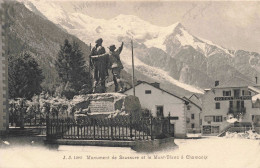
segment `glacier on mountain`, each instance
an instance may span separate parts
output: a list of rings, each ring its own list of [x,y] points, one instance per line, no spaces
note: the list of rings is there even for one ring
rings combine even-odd
[[[186,30],[182,24],[178,22],[169,26],[165,27],[154,25],[136,16],[130,15],[125,15],[121,14],[111,19],[99,19],[88,16],[84,12],[75,10],[68,11],[61,5],[57,2],[34,0],[21,0],[31,12],[36,10],[49,20],[61,27],[71,34],[76,36],[83,41],[88,44],[95,41],[97,38],[102,37],[104,41],[102,45],[107,46],[112,44],[119,45],[121,41],[125,41],[125,48],[121,54],[121,58],[125,67],[129,67],[128,70],[130,73],[131,63],[130,39],[134,39],[135,50],[145,48],[150,49],[154,47],[162,50],[170,56],[170,57],[175,58],[178,52],[177,58],[184,63],[177,62],[179,67],[176,73],[180,73],[182,68],[186,66],[191,68],[189,79],[193,81],[191,82],[179,79],[184,75],[179,74],[174,77],[170,75],[169,69],[160,67],[156,67],[153,65],[149,65],[141,59],[142,53],[135,57],[136,69],[146,75],[154,79],[161,81],[167,81],[188,91],[198,93],[204,93],[201,89],[185,83],[190,83],[201,87],[200,81],[194,81],[199,75],[191,73],[206,73],[204,74],[208,76],[205,80],[211,82],[215,80],[214,75],[220,66],[224,66],[228,69],[237,66],[231,59],[237,60],[235,51],[231,51],[212,42],[192,35]],[[239,68],[243,73],[252,75],[253,71],[245,69],[242,65]],[[252,63],[251,67],[259,71],[260,68]],[[198,67],[199,63],[204,65],[202,68]],[[253,60],[253,56],[250,52],[251,56],[249,61]],[[196,72],[192,71],[195,69],[199,71]],[[178,53],[181,49],[183,53]],[[186,79],[185,77],[181,79]]]

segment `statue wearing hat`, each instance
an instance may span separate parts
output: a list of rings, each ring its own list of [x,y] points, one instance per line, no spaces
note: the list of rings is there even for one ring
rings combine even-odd
[[[120,78],[120,73],[123,68],[124,68],[120,59],[120,54],[123,48],[124,43],[122,42],[121,46],[116,50],[115,44],[108,47],[110,51],[109,52],[109,64],[110,68],[112,71],[114,84],[115,86],[115,91],[118,92],[122,92],[124,91],[124,87],[123,83]],[[120,89],[119,91],[118,85],[120,85]]]
[[[98,84],[100,83],[101,84],[101,88],[98,92],[104,93],[106,91],[105,84],[106,77],[108,76],[108,72],[109,60],[108,53],[107,55],[105,49],[102,45],[103,40],[104,39],[100,38],[95,42],[96,44],[91,51],[90,58],[90,65],[93,70],[93,77],[94,81],[93,86],[93,93],[96,93],[97,91],[96,89]]]

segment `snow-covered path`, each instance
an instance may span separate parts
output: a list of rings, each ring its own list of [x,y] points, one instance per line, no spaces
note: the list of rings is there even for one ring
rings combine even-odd
[[[260,168],[260,140],[238,139],[233,139],[214,137],[209,137],[211,138],[192,140],[177,140],[175,141],[179,148],[180,149],[175,152],[179,155],[183,155],[188,156],[186,155],[197,156],[207,156],[207,160],[194,160],[186,159],[185,163],[181,163],[176,167],[196,167],[221,168]]]
[[[175,141],[179,148],[174,150],[162,151],[151,154],[143,153],[137,153],[129,148],[94,147],[84,146],[61,146],[56,150],[50,150],[44,147],[30,146],[16,147],[0,148],[0,166],[5,168],[10,167],[59,167],[109,167],[113,168],[122,167],[158,167],[191,168],[195,167],[204,168],[260,168],[260,147],[259,140],[239,139],[233,139],[210,137],[211,138],[206,138],[194,140],[190,139],[185,140],[183,139],[176,139]]]

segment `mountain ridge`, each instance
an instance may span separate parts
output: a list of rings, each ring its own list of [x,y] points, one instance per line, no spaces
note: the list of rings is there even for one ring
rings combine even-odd
[[[143,20],[136,16],[122,14],[108,20],[102,19],[96,19],[79,12],[67,12],[57,3],[44,4],[39,1],[30,0],[38,10],[47,18],[64,29],[71,34],[75,35],[83,41],[88,43],[100,37],[104,38],[104,45],[116,44],[117,45],[122,41],[130,41],[133,37],[136,62],[136,69],[150,78],[156,78],[155,73],[164,77],[156,79],[162,82],[167,82],[172,81],[172,84],[176,85],[176,80],[183,85],[182,88],[187,89],[186,84],[191,85],[195,91],[196,88],[206,88],[214,86],[214,80],[224,81],[235,75],[248,80],[253,80],[256,75],[260,76],[260,55],[255,52],[250,52],[242,50],[229,50],[210,41],[191,35],[180,22],[164,27],[157,26]],[[121,57],[125,67],[129,67],[131,63],[130,44],[125,44],[125,48],[122,53]],[[55,14],[51,11],[57,11]],[[196,92],[201,92],[200,89]]]

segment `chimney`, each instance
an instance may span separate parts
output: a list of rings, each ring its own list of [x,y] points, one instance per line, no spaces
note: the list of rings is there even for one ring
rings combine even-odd
[[[219,85],[219,81],[215,81],[215,87]]]
[[[151,83],[151,85],[157,88],[160,88],[160,83],[154,82],[155,83]]]
[[[258,77],[256,75],[255,79],[257,85],[258,83]]]

